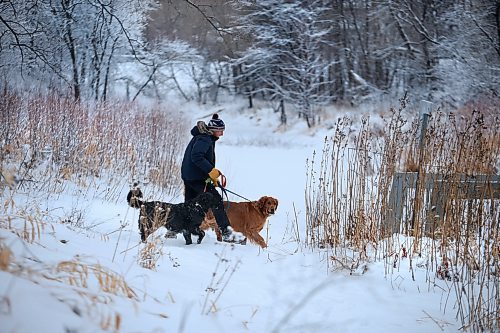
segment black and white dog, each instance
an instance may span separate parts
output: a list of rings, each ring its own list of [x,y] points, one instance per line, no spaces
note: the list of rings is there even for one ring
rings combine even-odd
[[[192,244],[191,234],[198,236],[197,242],[199,245],[205,235],[204,231],[199,228],[203,221],[208,210],[217,204],[217,198],[210,193],[206,192],[201,194],[197,197],[184,203],[175,204],[158,201],[142,201],[143,195],[141,190],[135,185],[129,192],[127,196],[127,202],[131,207],[140,209],[139,219],[138,223],[142,242],[145,242],[148,236],[162,226],[166,227],[169,231],[183,234],[187,245]]]

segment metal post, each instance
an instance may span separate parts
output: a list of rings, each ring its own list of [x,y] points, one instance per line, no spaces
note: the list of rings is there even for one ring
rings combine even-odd
[[[430,111],[432,103],[428,101],[422,100],[421,115],[422,113],[421,128],[419,142],[419,158],[417,172],[416,176],[415,195],[413,208],[413,212],[411,222],[411,228],[414,229],[415,227],[416,216],[420,208],[419,204],[420,202],[419,194],[420,184],[420,175],[421,173],[423,160],[425,143],[425,136],[428,124],[428,120],[430,115]],[[423,110],[425,107],[425,111]]]

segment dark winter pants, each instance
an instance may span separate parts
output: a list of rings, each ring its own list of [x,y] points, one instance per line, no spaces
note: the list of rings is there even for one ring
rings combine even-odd
[[[184,196],[186,201],[194,198],[205,191],[206,186],[206,192],[208,192],[219,198],[217,206],[213,207],[212,210],[216,220],[218,226],[222,233],[224,233],[229,225],[229,221],[225,212],[223,204],[223,200],[221,196],[217,190],[212,183],[205,184],[205,181],[184,181],[185,191]]]

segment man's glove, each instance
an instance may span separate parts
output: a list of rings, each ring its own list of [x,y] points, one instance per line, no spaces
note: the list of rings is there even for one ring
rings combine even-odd
[[[221,174],[221,173],[218,169],[214,168],[213,168],[208,174],[211,180],[216,188],[218,185],[218,178]]]

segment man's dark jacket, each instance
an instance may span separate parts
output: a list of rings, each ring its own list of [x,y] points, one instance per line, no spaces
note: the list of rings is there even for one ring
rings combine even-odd
[[[186,148],[181,169],[181,176],[184,181],[196,181],[205,180],[208,178],[208,174],[215,166],[215,144],[218,138],[214,136],[202,125],[198,124],[199,125],[192,128],[191,133],[193,137]]]

